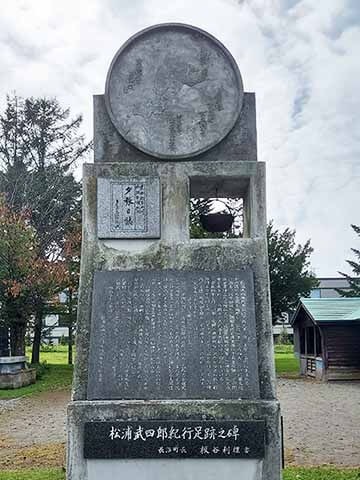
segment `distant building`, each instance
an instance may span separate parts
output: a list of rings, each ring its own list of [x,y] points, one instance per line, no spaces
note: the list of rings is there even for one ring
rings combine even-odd
[[[319,286],[311,290],[310,298],[339,298],[340,294],[335,290],[338,288],[345,290],[350,288],[349,285],[348,280],[342,277],[326,277],[322,278],[319,278]],[[284,332],[288,335],[291,340],[293,340],[293,329],[291,323],[291,318],[293,314],[285,313],[283,316],[283,321],[278,321],[278,323],[273,326],[273,330],[274,340],[275,340]]]
[[[352,298],[302,298],[299,303],[291,322],[294,329],[294,350],[300,361],[300,371],[302,375],[310,376],[323,380],[331,380],[360,379],[360,297]]]
[[[68,324],[66,320],[66,315],[51,314],[53,315],[48,315],[44,318],[44,322],[43,326],[44,330],[43,339],[44,343],[58,345],[61,339],[68,340],[69,335],[68,330]]]
[[[342,277],[329,277],[324,278],[319,278],[319,286],[311,290],[310,298],[339,298],[340,294],[335,290],[338,288],[345,290],[350,289],[349,284],[347,279]]]

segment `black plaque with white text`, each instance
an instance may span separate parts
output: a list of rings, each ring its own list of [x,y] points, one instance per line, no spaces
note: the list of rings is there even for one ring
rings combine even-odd
[[[264,455],[264,437],[265,421],[259,421],[165,421],[157,421],[129,422],[87,422],[84,426],[84,457],[90,459],[135,458],[227,458],[241,458],[262,459]]]
[[[212,398],[243,399],[259,397],[259,389],[253,277],[250,267],[233,271],[107,271],[95,272],[92,317],[89,370],[88,399],[193,399]]]

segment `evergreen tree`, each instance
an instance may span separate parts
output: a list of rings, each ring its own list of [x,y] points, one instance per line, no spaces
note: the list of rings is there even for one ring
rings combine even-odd
[[[338,272],[348,281],[350,288],[345,290],[341,289],[337,289],[338,293],[343,297],[360,297],[360,250],[355,248],[351,249],[355,256],[355,260],[347,260],[347,262],[350,266],[353,273],[354,273],[355,277],[342,272]],[[355,225],[351,225],[352,228],[357,235],[360,236],[360,227]]]
[[[40,98],[23,99],[15,95],[8,96],[5,110],[0,117],[0,191],[4,193],[8,205],[17,211],[27,210],[30,214],[30,221],[37,234],[38,254],[44,263],[61,259],[66,236],[80,210],[81,187],[74,177],[72,167],[90,151],[91,144],[85,142],[84,136],[79,133],[82,120],[81,115],[71,119],[69,109],[63,109],[56,99]],[[53,288],[46,289],[44,284],[34,293],[35,311],[34,336],[32,362],[37,363],[39,359],[42,323],[46,310],[46,306],[54,292]]]

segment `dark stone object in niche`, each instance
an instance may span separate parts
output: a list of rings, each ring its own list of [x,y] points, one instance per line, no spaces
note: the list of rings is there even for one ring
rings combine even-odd
[[[217,212],[213,213],[205,214],[200,216],[200,221],[204,229],[209,232],[214,233],[218,233],[225,232],[231,229],[234,220],[234,216],[232,214],[226,213]]]

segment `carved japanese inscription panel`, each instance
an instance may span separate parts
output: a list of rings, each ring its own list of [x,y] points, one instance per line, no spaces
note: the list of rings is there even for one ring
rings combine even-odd
[[[246,269],[234,271],[129,271],[96,272],[94,283],[88,387],[88,399],[210,398],[257,398],[259,394],[253,284],[252,270]]]
[[[144,152],[159,158],[173,159],[194,156],[211,148],[225,137],[233,127],[241,111],[243,96],[243,88],[240,72],[232,56],[220,42],[206,32],[191,26],[179,24],[163,24],[141,31],[129,40],[117,53],[111,65],[107,78],[105,96],[108,113],[114,125],[122,136],[130,143]]]
[[[160,198],[160,182],[158,177],[120,177],[115,179],[107,178],[98,178],[98,202],[97,206],[98,210],[98,237],[103,239],[122,238],[160,238],[161,211]]]
[[[241,421],[237,420],[225,421],[148,421],[138,422],[108,422],[87,422],[84,426],[84,458],[160,458],[164,459],[181,458],[200,458],[204,459],[219,458],[227,459],[240,458],[255,458],[260,459],[264,457],[265,421]]]

